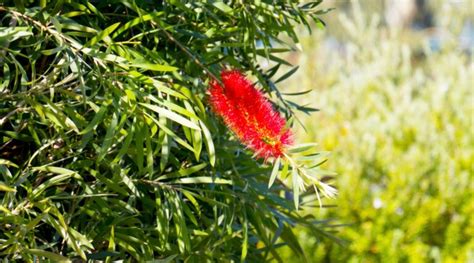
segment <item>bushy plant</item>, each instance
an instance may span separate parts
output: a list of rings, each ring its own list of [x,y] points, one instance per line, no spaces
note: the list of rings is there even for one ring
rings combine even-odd
[[[300,103],[309,102],[323,110],[315,116],[302,118],[306,124],[308,140],[316,140],[333,153],[332,161],[327,163],[327,168],[338,172],[337,183],[340,194],[333,204],[338,208],[314,211],[324,217],[337,219],[346,226],[337,234],[349,242],[345,248],[329,242],[316,243],[317,238],[305,231],[298,232],[302,240],[306,239],[305,249],[314,262],[326,261],[341,262],[470,262],[474,261],[473,180],[474,139],[472,131],[474,73],[471,47],[464,45],[469,34],[469,19],[472,15],[472,9],[466,8],[467,2],[440,1],[433,8],[437,29],[417,30],[403,30],[386,28],[379,14],[364,11],[370,1],[359,1],[360,5],[354,4],[348,14],[339,13],[337,20],[327,22],[332,27],[311,37],[302,39],[302,46],[307,50],[300,58],[301,69],[296,77],[284,84],[290,87],[314,88],[315,92],[309,94]],[[340,38],[333,38],[337,29]]]
[[[272,258],[281,260],[275,248],[287,245],[304,260],[304,254],[291,227],[297,225],[306,226],[316,237],[328,236],[325,223],[310,215],[304,216],[296,211],[296,207],[310,205],[331,192],[331,187],[317,178],[324,172],[317,170],[322,159],[310,145],[296,146],[289,150],[297,157],[269,159],[265,162],[253,156],[209,109],[206,94],[209,80],[220,82],[219,72],[226,67],[249,73],[288,120],[295,111],[314,111],[291,101],[289,96],[279,92],[275,84],[296,72],[279,73],[280,66],[288,63],[276,54],[291,51],[298,39],[293,25],[315,23],[321,25],[319,1],[303,4],[296,1],[164,1],[132,0],[110,1],[87,0],[79,1],[19,1],[3,1],[0,11],[0,254],[4,259],[30,261],[48,259],[52,261],[83,260],[117,260],[140,261],[162,259],[166,261],[262,261]],[[275,63],[265,71],[257,64],[260,57]],[[312,185],[316,187],[303,194],[304,187]]]

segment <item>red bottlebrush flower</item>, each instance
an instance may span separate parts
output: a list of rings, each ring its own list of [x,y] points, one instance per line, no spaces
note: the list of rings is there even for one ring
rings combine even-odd
[[[223,87],[215,80],[211,81],[209,90],[211,106],[215,113],[223,118],[225,123],[247,147],[253,150],[257,156],[266,159],[270,157],[279,157],[283,155],[285,149],[291,142],[292,134],[290,130],[285,128],[286,120],[282,118],[278,112],[274,110],[271,104],[266,98],[261,91],[257,90],[252,84],[242,73],[236,70],[225,70],[221,72],[221,76]]]

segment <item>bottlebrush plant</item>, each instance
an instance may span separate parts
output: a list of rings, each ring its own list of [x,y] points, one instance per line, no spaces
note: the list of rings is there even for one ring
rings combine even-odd
[[[289,164],[291,166],[292,172],[291,176],[293,184],[295,208],[298,208],[299,200],[299,193],[300,189],[304,190],[305,183],[313,186],[320,205],[322,205],[319,194],[320,190],[327,197],[335,197],[336,191],[334,188],[324,183],[316,177],[311,175],[305,170],[306,164],[298,164],[290,157],[289,153],[304,153],[302,159],[314,162],[320,158],[307,158],[319,155],[319,153],[306,152],[312,148],[312,144],[301,145],[295,148],[287,149],[292,143],[292,134],[284,119],[273,108],[270,102],[264,97],[263,93],[256,89],[248,79],[240,72],[236,70],[225,70],[221,72],[221,84],[216,80],[211,80],[211,86],[209,90],[211,106],[218,115],[222,117],[225,123],[247,147],[254,151],[254,156],[260,157],[266,160],[270,158],[274,159],[274,167],[269,183],[270,188],[279,172],[281,158],[283,157],[285,162],[284,166],[286,171],[279,177],[286,178]],[[309,169],[319,167],[319,163],[313,163]]]
[[[291,65],[275,53],[292,52],[298,40],[294,27],[298,24],[322,26],[320,1],[305,3],[290,0],[245,2],[241,1],[47,1],[6,0],[0,10],[0,255],[8,260],[28,261],[123,260],[140,262],[158,259],[165,261],[242,261],[257,262],[280,259],[277,248],[287,245],[305,260],[305,256],[293,232],[293,226],[304,226],[318,238],[332,237],[326,229],[331,226],[312,215],[302,215],[297,211],[335,194],[335,190],[320,179],[324,174],[319,168],[325,157],[311,144],[298,145],[291,134],[291,119],[297,109],[308,113],[314,110],[289,101],[290,96],[279,92],[275,84],[295,73],[296,67],[281,74],[282,65]],[[258,85],[252,85],[241,72],[247,72],[258,79]],[[271,62],[271,67],[264,69],[257,63],[263,58]]]

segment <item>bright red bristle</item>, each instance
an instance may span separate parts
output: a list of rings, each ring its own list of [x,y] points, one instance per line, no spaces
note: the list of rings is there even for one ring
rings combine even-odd
[[[210,102],[215,113],[222,117],[225,123],[237,136],[244,144],[255,152],[260,157],[265,158],[282,156],[285,149],[291,142],[292,135],[290,130],[285,128],[286,122],[272,106],[262,92],[256,89],[248,79],[240,72],[236,70],[225,70],[221,72],[221,76],[223,87],[215,80],[211,81],[209,90]]]

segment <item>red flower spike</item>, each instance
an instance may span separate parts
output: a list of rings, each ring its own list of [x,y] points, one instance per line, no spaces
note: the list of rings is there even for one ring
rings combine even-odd
[[[240,72],[236,70],[225,70],[221,72],[223,87],[215,80],[211,80],[209,91],[210,97],[210,101],[213,111],[218,115],[222,117],[225,123],[247,147],[253,150],[257,156],[266,159],[270,157],[278,157],[282,156],[286,147],[292,143],[292,134],[290,130],[285,128],[286,121],[273,108],[271,104],[265,97],[261,91],[257,90],[245,76]]]

